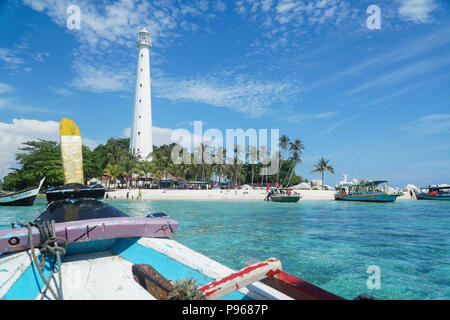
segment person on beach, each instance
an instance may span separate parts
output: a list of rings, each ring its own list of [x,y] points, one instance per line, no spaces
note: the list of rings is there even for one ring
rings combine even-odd
[[[126,195],[126,199],[129,199],[129,192],[127,192]]]
[[[410,199],[414,199],[413,193],[411,189],[409,193],[410,193]]]
[[[142,192],[140,188],[138,193],[139,199],[143,200],[142,199]]]

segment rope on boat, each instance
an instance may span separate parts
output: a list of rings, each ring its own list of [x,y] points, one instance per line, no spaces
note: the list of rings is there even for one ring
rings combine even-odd
[[[66,251],[67,243],[66,239],[56,236],[55,231],[55,223],[53,219],[52,221],[46,221],[41,224],[31,222],[27,224],[29,243],[33,262],[35,265],[44,284],[44,289],[41,295],[41,301],[45,296],[48,289],[56,300],[63,300],[61,262],[61,255],[65,255]],[[34,247],[32,239],[32,228],[34,225],[40,232],[41,243],[40,251],[41,255],[39,264],[34,252]],[[53,260],[53,262],[49,278],[47,280],[43,273],[44,267],[45,269],[46,256],[57,256]],[[59,281],[59,286],[57,283],[57,293],[51,286],[50,281],[55,273],[58,273]],[[57,268],[55,267],[57,262]]]

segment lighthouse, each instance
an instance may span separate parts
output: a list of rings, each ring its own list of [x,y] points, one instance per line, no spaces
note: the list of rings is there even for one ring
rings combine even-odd
[[[130,140],[130,149],[132,153],[140,156],[141,160],[144,160],[153,152],[152,131],[151,80],[150,75],[150,50],[152,44],[149,32],[144,27],[139,33],[137,44],[138,52],[138,57],[137,72],[133,116]]]

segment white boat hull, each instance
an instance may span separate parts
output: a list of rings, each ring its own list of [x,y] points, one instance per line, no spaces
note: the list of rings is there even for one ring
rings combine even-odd
[[[192,277],[201,285],[226,277],[235,271],[171,239],[159,238],[129,238],[117,240],[109,249],[92,252],[82,253],[83,250],[93,250],[107,246],[109,242],[94,241],[87,247],[68,247],[68,253],[64,258],[62,265],[62,284],[64,299],[75,300],[101,300],[105,299],[118,300],[130,299],[137,300],[152,300],[156,299],[133,279],[132,264],[149,264],[159,272],[167,279],[174,281],[184,278]],[[41,299],[42,281],[36,276],[37,272],[31,262],[31,255],[29,250],[0,256],[0,283],[4,284],[0,288],[0,299],[9,300],[28,300]],[[221,298],[225,300],[258,299],[256,300],[293,300],[290,297],[260,282],[256,282]],[[52,281],[52,287],[55,288],[56,281]]]

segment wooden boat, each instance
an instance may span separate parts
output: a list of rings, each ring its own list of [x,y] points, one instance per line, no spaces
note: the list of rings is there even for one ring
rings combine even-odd
[[[421,188],[421,192],[415,192],[415,193],[417,200],[450,200],[450,186],[441,186],[443,187],[435,186],[430,186],[426,188]]]
[[[351,201],[374,202],[394,202],[397,198],[403,194],[399,193],[389,193],[387,182],[389,181],[379,180],[375,181],[369,181],[363,182],[359,184],[354,184],[348,183],[340,186],[335,194],[335,200],[340,201]],[[380,186],[384,184],[384,187]]]
[[[106,190],[102,185],[96,184],[88,186],[83,185],[79,183],[71,183],[63,186],[51,187],[46,190],[46,198],[49,203],[55,201],[64,199],[75,198],[86,198],[103,199],[105,194]]]
[[[28,188],[17,192],[12,193],[0,194],[0,206],[32,206],[39,191],[46,177],[44,177],[37,186]]]
[[[291,188],[275,188],[270,190],[265,200],[269,201],[278,202],[298,202],[301,198],[300,194],[293,189]]]

